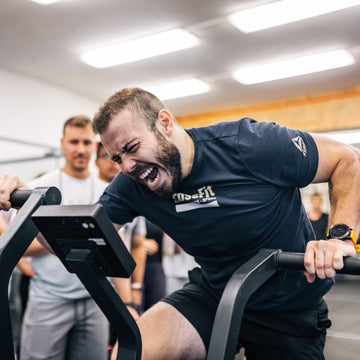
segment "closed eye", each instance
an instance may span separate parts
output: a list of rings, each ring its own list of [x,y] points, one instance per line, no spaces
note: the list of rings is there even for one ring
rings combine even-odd
[[[127,152],[129,153],[133,153],[137,151],[139,147],[139,143],[137,143],[133,145],[128,147]]]
[[[123,151],[123,153],[134,153],[138,150],[140,145],[139,143],[135,143],[135,144],[128,146],[124,146]],[[117,163],[120,164],[122,163],[121,156],[119,155],[115,155],[111,156],[112,161]]]

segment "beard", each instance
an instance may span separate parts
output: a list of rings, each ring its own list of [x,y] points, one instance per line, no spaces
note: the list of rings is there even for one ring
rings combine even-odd
[[[168,141],[161,134],[161,141],[157,135],[159,146],[162,148],[156,158],[159,163],[170,175],[172,180],[170,186],[163,185],[154,191],[161,197],[170,198],[174,192],[178,191],[182,177],[181,156],[179,151],[177,147],[172,143]]]
[[[156,127],[153,131],[157,140],[158,145],[158,149],[155,155],[156,163],[138,164],[129,176],[133,178],[136,181],[144,185],[144,183],[138,179],[139,177],[150,165],[158,171],[160,166],[171,178],[171,185],[164,184],[158,188],[150,191],[154,192],[158,195],[165,198],[171,198],[172,194],[179,188],[182,177],[181,155],[178,149],[174,144],[170,142],[161,134]]]

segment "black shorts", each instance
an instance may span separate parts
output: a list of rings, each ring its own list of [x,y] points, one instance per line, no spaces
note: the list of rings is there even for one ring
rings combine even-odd
[[[239,345],[245,348],[247,360],[267,359],[286,360],[317,360],[324,359],[323,352],[327,328],[331,327],[331,321],[327,318],[328,310],[325,302],[322,298],[313,308],[303,310],[283,312],[273,312],[249,311],[245,310],[242,321],[239,340]],[[189,273],[189,282],[181,289],[166,297],[163,301],[173,306],[188,319],[198,332],[204,343],[208,350],[212,327],[219,300],[202,276],[200,268],[196,268]]]

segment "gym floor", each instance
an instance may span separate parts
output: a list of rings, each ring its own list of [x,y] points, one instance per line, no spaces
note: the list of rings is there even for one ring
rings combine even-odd
[[[329,308],[329,317],[332,321],[332,326],[328,331],[325,349],[325,360],[359,360],[360,338],[360,314],[359,310],[360,298],[360,277],[349,275],[337,275],[335,284],[331,290],[326,296],[326,300]],[[243,360],[242,354],[238,354],[234,360]]]
[[[329,308],[329,316],[332,321],[332,327],[328,330],[328,334],[325,349],[325,356],[326,360],[359,360],[360,338],[360,315],[359,311],[360,297],[360,280],[359,276],[345,275],[337,275],[335,284],[331,290],[326,296],[326,300]]]

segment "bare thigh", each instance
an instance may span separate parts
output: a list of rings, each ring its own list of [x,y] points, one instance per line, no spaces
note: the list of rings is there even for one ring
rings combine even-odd
[[[143,343],[142,356],[142,360],[178,360],[182,359],[191,360],[201,360],[206,358],[206,350],[200,336],[190,322],[179,312],[172,306],[163,302],[159,302],[143,314],[137,322],[139,327]]]

